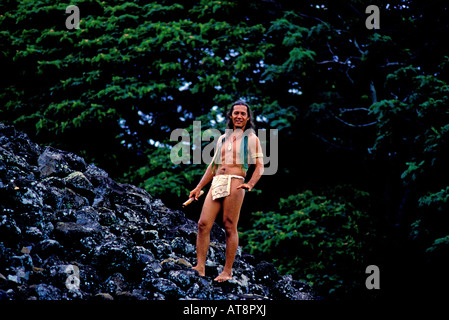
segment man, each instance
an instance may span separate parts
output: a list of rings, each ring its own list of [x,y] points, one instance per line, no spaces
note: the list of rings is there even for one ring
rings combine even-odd
[[[264,170],[263,161],[263,155],[259,140],[253,131],[252,113],[249,106],[243,101],[237,101],[231,107],[227,115],[227,131],[219,139],[214,157],[196,188],[190,192],[189,197],[197,199],[202,189],[212,180],[212,185],[206,197],[198,224],[197,247],[197,264],[193,269],[197,270],[201,276],[205,276],[205,265],[210,239],[210,231],[219,212],[223,209],[223,222],[226,233],[226,261],[222,273],[216,277],[215,281],[222,282],[232,279],[232,267],[238,246],[238,239],[237,224],[239,219],[240,211],[246,191],[251,191],[262,175]],[[249,161],[255,165],[255,169],[250,180],[246,183],[244,182]]]

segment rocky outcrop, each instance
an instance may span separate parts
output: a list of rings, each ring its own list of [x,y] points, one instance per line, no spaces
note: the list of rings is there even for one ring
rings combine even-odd
[[[235,260],[233,279],[224,283],[216,283],[212,280],[223,268],[225,257],[225,232],[215,224],[211,234],[211,247],[208,255],[206,277],[201,277],[191,267],[196,258],[195,246],[197,227],[195,222],[186,218],[183,212],[169,209],[158,199],[154,198],[144,190],[132,185],[118,183],[109,177],[108,173],[74,154],[49,147],[41,147],[28,139],[27,135],[0,123],[0,299],[56,300],[175,299],[314,299],[310,285],[294,280],[289,276],[281,276],[272,265],[266,262],[256,263],[253,257],[244,253],[239,249]]]

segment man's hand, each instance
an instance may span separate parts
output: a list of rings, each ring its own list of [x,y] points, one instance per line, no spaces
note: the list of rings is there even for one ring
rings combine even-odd
[[[189,197],[190,198],[195,198],[193,199],[198,200],[199,195],[200,197],[201,188],[198,188],[198,187],[194,189],[190,192]]]
[[[248,184],[245,183],[240,185],[236,188],[239,189],[244,189],[248,191],[251,191],[252,189],[252,187]]]

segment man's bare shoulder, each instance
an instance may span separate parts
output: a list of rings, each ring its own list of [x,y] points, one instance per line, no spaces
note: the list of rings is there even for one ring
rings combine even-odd
[[[225,139],[226,134],[221,134],[223,135],[219,136],[220,137],[216,140],[214,141],[217,141],[217,144],[221,142],[224,137]]]

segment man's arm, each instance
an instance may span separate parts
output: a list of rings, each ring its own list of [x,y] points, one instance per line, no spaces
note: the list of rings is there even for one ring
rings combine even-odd
[[[261,158],[256,158],[256,160],[255,169],[249,182],[241,185],[236,189],[245,188],[245,185],[248,186],[247,190],[250,191],[252,190],[263,174],[264,170],[263,158],[259,157]]]
[[[195,189],[193,189],[190,193],[189,198],[195,198],[195,200],[198,200],[198,197],[202,188],[208,184],[212,179],[214,175],[212,172],[211,165],[212,167],[212,162],[207,168],[207,169],[202,178],[198,184]]]
[[[218,146],[220,145],[219,141],[221,141],[224,136],[223,134],[222,136],[220,136],[216,145],[216,150],[213,158],[202,178],[195,189],[193,189],[190,193],[189,198],[195,198],[195,200],[197,200],[201,190],[204,187],[213,179],[214,173],[212,172],[212,168],[214,161],[215,158],[218,154],[220,150],[218,150]]]

